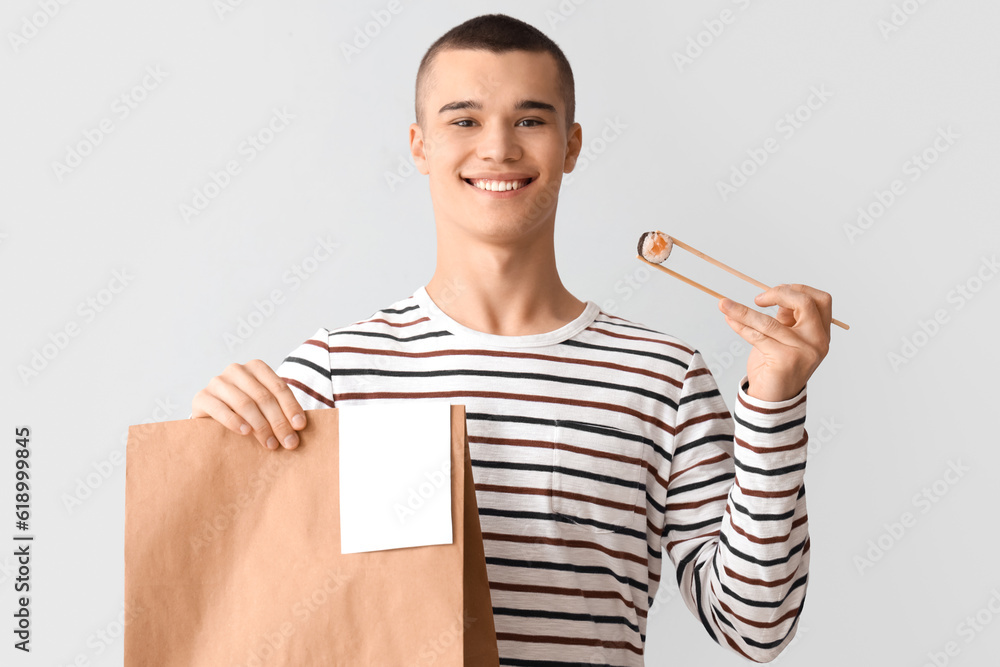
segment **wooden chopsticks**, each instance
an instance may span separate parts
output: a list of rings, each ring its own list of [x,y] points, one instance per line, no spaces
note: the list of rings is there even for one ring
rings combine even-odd
[[[769,286],[709,256],[672,236],[667,235],[657,230],[657,233],[670,238],[674,244],[688,251],[702,259],[762,289],[771,289]],[[651,266],[656,268],[674,277],[719,299],[727,298],[717,292],[703,285],[659,264],[648,260],[639,253],[636,257]],[[850,326],[834,318],[831,322],[846,330],[850,330]]]

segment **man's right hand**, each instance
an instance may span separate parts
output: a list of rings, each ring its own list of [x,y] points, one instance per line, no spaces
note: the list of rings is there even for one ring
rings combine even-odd
[[[245,435],[252,433],[261,444],[270,449],[277,449],[280,442],[287,449],[294,449],[299,441],[296,431],[303,429],[306,423],[304,412],[288,386],[266,363],[258,358],[244,364],[232,363],[219,375],[212,378],[207,387],[198,392],[192,403],[192,418],[211,417],[233,432]]]

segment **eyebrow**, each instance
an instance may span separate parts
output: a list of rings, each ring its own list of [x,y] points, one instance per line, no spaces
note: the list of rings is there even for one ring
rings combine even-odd
[[[556,108],[551,104],[535,100],[525,99],[518,102],[515,106],[515,110],[538,110],[556,113]],[[463,100],[449,103],[444,105],[438,112],[441,113],[452,111],[469,109],[478,110],[482,110],[482,103],[476,100]]]

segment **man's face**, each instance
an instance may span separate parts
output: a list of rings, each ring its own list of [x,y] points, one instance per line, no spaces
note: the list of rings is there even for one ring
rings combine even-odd
[[[410,128],[411,153],[420,172],[429,176],[429,184],[439,231],[455,230],[489,241],[530,241],[553,224],[562,173],[572,171],[581,148],[582,132],[577,122],[567,131],[556,63],[550,54],[516,51],[501,54],[465,49],[441,51],[436,57],[425,81],[422,103],[423,127],[415,123]],[[510,188],[494,192],[493,187]]]

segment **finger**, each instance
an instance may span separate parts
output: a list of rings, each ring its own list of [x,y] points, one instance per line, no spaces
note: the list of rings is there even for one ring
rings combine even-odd
[[[242,367],[236,368],[227,368],[223,374],[212,379],[206,389],[219,400],[251,426],[253,436],[257,439],[260,444],[270,449],[277,449],[278,443],[270,426],[269,421],[262,412],[256,401],[239,386],[237,382],[245,386],[249,384],[246,380],[237,379],[241,373],[249,375]],[[274,448],[269,446],[269,442],[274,444]],[[251,378],[253,384],[257,380]]]
[[[824,327],[828,332],[832,321],[832,296],[827,292],[802,284],[789,284],[788,286],[793,290],[802,292],[811,297],[814,303],[821,314]]]
[[[764,307],[762,306],[763,310],[760,311],[772,316],[785,326],[793,326],[795,322],[794,310],[783,306],[777,306],[775,310],[768,310],[774,306]]]
[[[782,324],[773,317],[757,311],[737,302],[725,298],[719,301],[719,308],[728,318],[741,325],[754,330],[764,337],[786,345],[799,346],[801,342],[797,334],[790,328]],[[741,333],[741,329],[736,331],[749,342],[753,342]],[[756,341],[760,339],[755,336]]]
[[[724,319],[730,327],[742,338],[765,354],[779,354],[783,344],[764,334],[752,327],[732,318],[727,315]]]
[[[249,435],[253,428],[232,411],[227,405],[204,389],[195,396],[192,413],[192,418],[209,417],[215,419],[230,431],[243,435]]]
[[[792,311],[794,320],[794,327],[805,339],[818,344],[825,338],[829,338],[829,321],[824,321],[824,317],[813,296],[802,290],[794,289],[791,285],[783,284],[772,288],[757,296],[754,301],[759,305],[768,306],[777,304]]]
[[[281,408],[285,416],[295,430],[299,430],[305,427],[306,423],[305,412],[299,403],[287,382],[283,379],[269,366],[259,359],[254,359],[243,366],[257,378],[260,383],[269,389]]]
[[[281,446],[290,449],[298,445],[298,437],[271,388],[264,384],[257,376],[266,377],[267,373],[280,381],[262,360],[254,360],[243,365],[234,364],[227,369],[235,386],[253,402],[266,423],[266,429],[272,435],[263,437],[267,448],[275,449]],[[257,426],[251,421],[252,426]]]
[[[797,288],[801,288],[808,293],[812,294],[816,304],[823,316],[824,325],[828,330],[832,322],[833,318],[832,311],[832,295],[827,292],[810,287],[806,285],[792,285],[793,289]]]
[[[794,299],[799,303],[806,303],[794,295],[800,294],[806,297],[811,303],[811,307],[807,307],[803,312],[807,312],[814,307],[819,315],[823,328],[828,330],[832,320],[832,296],[828,293],[803,284],[782,284],[761,294],[754,301],[759,305],[769,305],[782,302],[774,300],[783,297]]]
[[[791,327],[795,324],[795,316],[793,310],[780,305],[777,312],[774,316],[781,324]]]

